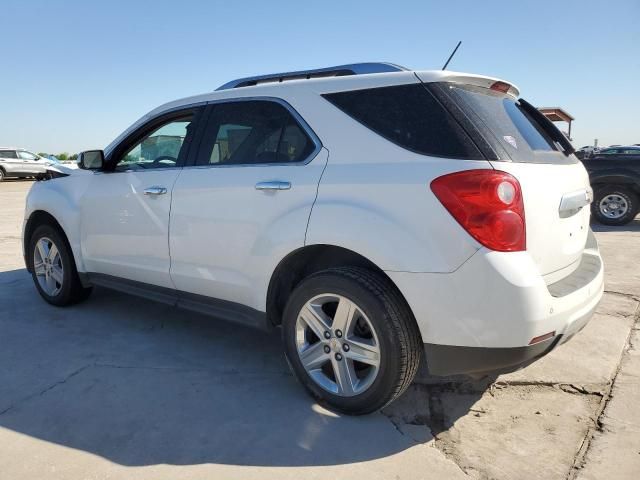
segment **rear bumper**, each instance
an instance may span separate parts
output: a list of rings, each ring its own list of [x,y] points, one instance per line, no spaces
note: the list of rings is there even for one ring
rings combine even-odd
[[[443,376],[462,374],[480,375],[491,373],[502,374],[512,372],[523,368],[546,355],[558,346],[569,340],[585,326],[593,315],[595,306],[572,323],[570,328],[564,333],[535,344],[526,346],[501,348],[497,347],[472,347],[430,344],[424,344],[428,372],[432,375]]]
[[[604,288],[604,271],[596,242],[584,249],[584,260],[576,271],[561,281],[548,286],[527,252],[500,253],[481,249],[455,272],[442,274],[387,272],[408,301],[418,323],[424,344],[429,373],[434,375],[471,374],[514,371],[545,355],[559,345],[567,341],[584,327],[592,316],[602,296]],[[553,333],[553,338],[530,346],[533,338]]]
[[[445,376],[460,374],[466,374],[479,375],[489,373],[508,373],[524,367],[545,355],[555,347],[561,337],[559,336],[530,346],[503,348],[494,347],[490,348],[457,346],[430,344],[424,344],[428,372],[430,375]]]

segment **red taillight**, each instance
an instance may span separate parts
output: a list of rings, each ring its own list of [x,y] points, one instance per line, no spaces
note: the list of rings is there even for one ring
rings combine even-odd
[[[495,81],[490,87],[490,89],[496,91],[504,93],[508,92],[511,86],[510,84],[500,81]]]
[[[431,182],[431,189],[443,205],[470,235],[483,245],[492,250],[508,252],[526,250],[525,216],[521,188],[516,178],[505,172],[493,170],[469,170],[441,176]]]

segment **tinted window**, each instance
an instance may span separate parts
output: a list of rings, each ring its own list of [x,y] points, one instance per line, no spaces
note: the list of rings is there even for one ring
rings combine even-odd
[[[300,162],[306,160],[315,149],[315,145],[290,112],[283,106],[275,102],[267,101],[243,101],[237,102],[222,103],[214,106],[203,140],[201,152],[198,164],[205,165],[229,164],[233,165]]]
[[[404,148],[421,154],[464,159],[477,159],[484,158],[475,145],[457,122],[422,84],[404,85],[343,92],[322,95],[329,101],[359,122],[388,140]]]
[[[627,155],[640,155],[640,149],[623,149],[622,152],[622,154]]]
[[[6,150],[0,150],[0,157],[3,158],[10,158],[14,159],[18,158],[16,151]]]
[[[543,151],[552,151],[557,149],[549,137],[544,133],[540,127],[518,104],[514,98],[503,93],[483,88],[465,85],[452,87],[452,91],[485,123],[509,151],[521,149],[527,146],[532,150]]]
[[[130,147],[126,153],[120,157],[115,169],[116,171],[137,170],[144,170],[156,168],[167,168],[176,166],[186,137],[189,132],[189,128],[193,119],[193,115],[188,115],[182,118],[172,120],[157,128]]]

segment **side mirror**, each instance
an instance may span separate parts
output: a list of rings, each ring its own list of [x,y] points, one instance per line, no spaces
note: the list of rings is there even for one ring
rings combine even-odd
[[[81,152],[79,156],[78,162],[79,168],[87,170],[97,170],[101,169],[104,165],[104,152],[101,150],[91,150],[89,151]]]

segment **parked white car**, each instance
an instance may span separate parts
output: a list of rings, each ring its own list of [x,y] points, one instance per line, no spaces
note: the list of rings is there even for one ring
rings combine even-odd
[[[314,397],[327,406],[354,415],[378,410],[401,394],[412,381],[424,352],[429,372],[436,375],[501,373],[521,368],[565,342],[586,325],[603,293],[603,264],[589,223],[591,191],[587,174],[566,138],[507,82],[481,76],[443,71],[412,71],[390,64],[360,64],[256,77],[229,82],[215,92],[171,102],[146,114],[104,150],[83,152],[78,173],[51,172],[51,180],[35,183],[27,199],[24,229],[24,256],[38,291],[49,304],[64,306],[85,299],[96,284],[260,328],[282,327],[285,353],[294,373]]]
[[[52,164],[48,159],[41,157],[24,149],[12,147],[0,147],[0,182],[6,178],[22,178],[35,177],[44,174],[47,167]]]

